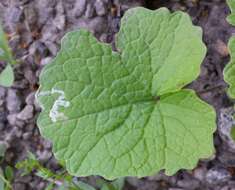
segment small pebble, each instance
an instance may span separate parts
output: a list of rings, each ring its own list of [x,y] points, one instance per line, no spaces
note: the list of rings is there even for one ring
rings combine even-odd
[[[193,174],[195,178],[201,181],[203,181],[205,179],[206,169],[205,167],[199,167],[195,169],[194,168]]]
[[[12,89],[8,89],[6,101],[7,103],[7,108],[10,113],[15,113],[19,111],[20,111],[21,103],[21,101],[17,94],[17,91]]]
[[[31,135],[32,137],[32,132],[25,132],[25,134],[24,132],[22,136],[24,140],[26,140],[30,139]]]
[[[22,9],[18,8],[20,7],[15,7],[11,6],[13,7],[9,8],[6,16],[7,17],[7,21],[9,21],[9,23],[20,23],[20,19],[21,19],[23,14]]]
[[[55,56],[57,54],[58,50],[58,48],[56,44],[51,41],[46,41],[45,44],[51,53],[51,54]]]
[[[40,63],[40,65],[44,65],[43,66],[51,62],[53,58],[51,57],[46,57],[42,59]]]
[[[210,184],[220,184],[227,181],[231,178],[231,176],[229,172],[229,171],[224,168],[218,167],[216,167],[211,169],[207,172],[206,177],[206,181]]]
[[[18,114],[17,113],[17,118],[21,120],[27,120],[32,118],[33,117],[33,113],[34,109],[32,105],[26,105],[22,111]]]
[[[180,187],[187,189],[190,189],[194,190],[194,189],[196,190],[196,188],[200,187],[200,183],[199,181],[192,178],[188,178],[190,179],[186,179],[177,181],[177,185]]]
[[[221,56],[225,57],[229,55],[229,51],[227,46],[222,40],[218,39],[216,42],[215,47],[217,51]]]
[[[84,12],[86,7],[87,1],[88,0],[77,0],[74,6],[74,13],[75,17],[80,17]]]
[[[18,190],[26,190],[27,188],[27,186],[23,183],[14,183],[13,185],[13,189]]]
[[[94,8],[93,4],[89,3],[86,8],[85,14],[85,18],[92,18],[94,13]]]
[[[47,150],[43,150],[45,151],[37,151],[37,155],[39,160],[43,162],[47,161],[51,158],[52,154],[52,152]]]
[[[100,0],[96,0],[95,5],[95,9],[98,16],[102,16],[106,14],[106,9],[104,3]]]
[[[14,126],[15,124],[16,126],[17,114],[18,113],[12,113],[14,114],[9,114],[7,117],[7,119],[10,125]]]

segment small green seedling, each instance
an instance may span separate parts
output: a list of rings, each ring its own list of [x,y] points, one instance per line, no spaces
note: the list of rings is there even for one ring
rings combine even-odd
[[[13,70],[11,65],[17,64],[12,55],[12,54],[11,50],[8,44],[8,41],[0,23],[0,61],[2,61],[7,62],[7,66],[5,68],[0,74],[0,85],[7,87],[9,87],[13,84],[14,80],[14,75]]]
[[[154,11],[139,7],[128,10],[121,21],[121,27],[116,39],[116,47],[119,52],[113,52],[110,45],[98,42],[90,32],[83,30],[69,32],[62,41],[62,47],[56,58],[43,69],[40,78],[40,87],[36,97],[43,109],[38,119],[38,125],[43,136],[51,140],[53,144],[53,152],[58,160],[63,160],[68,171],[71,175],[80,176],[99,175],[109,179],[127,176],[136,176],[140,177],[152,175],[163,169],[167,175],[171,175],[183,168],[190,169],[194,168],[200,158],[208,158],[214,153],[213,136],[216,126],[215,112],[213,108],[198,98],[193,90],[182,89],[188,84],[195,80],[199,74],[201,63],[206,53],[206,48],[202,41],[202,32],[200,28],[193,25],[190,18],[186,13],[180,12],[170,13],[168,9],[162,8]]]
[[[11,166],[7,165],[4,169],[0,167],[0,190],[12,190],[11,182],[12,182],[14,178],[13,169]],[[0,143],[0,165],[4,159],[5,154],[6,150],[6,145],[4,143]]]
[[[70,175],[64,170],[61,171],[56,173],[41,165],[40,163],[33,154],[29,152],[28,154],[28,158],[22,161],[17,163],[17,166],[16,164],[17,169],[23,170],[22,176],[23,175],[27,175],[33,172],[39,177],[43,178],[44,180],[48,181],[48,185],[45,190],[59,189],[60,190],[96,190],[95,188],[88,184],[81,181],[79,181],[72,176]],[[101,190],[122,190],[122,189],[124,185],[124,180],[125,179],[121,178],[112,182],[107,182],[104,180],[99,180],[97,183]],[[11,172],[8,172],[8,176],[13,176],[9,174]]]

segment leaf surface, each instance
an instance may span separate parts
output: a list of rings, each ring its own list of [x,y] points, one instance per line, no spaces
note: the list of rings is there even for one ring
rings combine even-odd
[[[68,33],[62,41],[61,50],[51,64],[47,65],[42,72],[40,78],[40,88],[37,94],[37,98],[43,110],[39,117],[38,122],[41,133],[53,142],[53,150],[57,158],[64,161],[67,169],[73,175],[79,176],[98,175],[111,179],[123,176],[136,176],[140,177],[151,175],[164,168],[167,174],[173,174],[181,168],[193,169],[199,158],[209,157],[213,152],[213,133],[215,129],[215,114],[213,108],[203,102],[190,90],[181,90],[184,86],[192,81],[199,75],[200,65],[206,53],[206,48],[202,41],[202,31],[197,27],[193,26],[188,15],[182,12],[170,13],[167,9],[163,8],[156,11],[152,11],[142,8],[135,8],[128,11],[122,19],[121,29],[117,36],[116,45],[118,52],[113,52],[109,45],[98,42],[92,34],[85,30],[81,30]]]
[[[228,46],[230,54],[230,61],[226,66],[224,70],[224,80],[229,84],[228,93],[231,98],[235,98],[235,66],[234,62],[235,58],[235,36],[234,36],[229,39]],[[229,23],[235,26],[235,0],[227,0],[227,2],[229,6],[231,11],[231,15],[228,16],[227,19]]]
[[[14,75],[13,70],[10,64],[7,64],[7,65],[4,70],[0,73],[0,85],[5,86],[3,87],[8,87],[12,86],[12,85],[14,81]]]
[[[227,0],[227,3],[231,11],[231,14],[227,17],[227,21],[232,25],[235,25],[235,0]]]

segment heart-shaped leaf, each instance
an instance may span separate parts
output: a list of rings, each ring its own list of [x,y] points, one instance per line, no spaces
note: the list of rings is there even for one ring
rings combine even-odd
[[[57,159],[65,161],[66,167],[71,174],[76,176],[99,175],[111,179],[123,176],[145,176],[153,174],[164,168],[167,174],[173,174],[181,168],[194,168],[199,158],[209,157],[213,152],[213,133],[215,129],[215,114],[213,109],[198,98],[192,90],[181,90],[184,86],[192,81],[199,75],[200,65],[206,53],[206,48],[202,41],[202,33],[200,28],[193,26],[188,15],[181,12],[171,13],[165,8],[153,11],[142,8],[135,8],[128,11],[122,19],[121,29],[117,36],[116,46],[119,52],[113,52],[110,45],[98,42],[89,31],[81,30],[68,33],[62,41],[61,50],[53,62],[45,67],[40,76],[40,87],[37,98],[43,110],[39,117],[38,122],[41,133],[53,142],[53,150]]]
[[[8,87],[12,86],[12,85],[14,81],[14,75],[13,70],[11,66],[12,65],[7,64],[7,65],[4,70],[0,73],[0,85],[5,86],[3,87]]]

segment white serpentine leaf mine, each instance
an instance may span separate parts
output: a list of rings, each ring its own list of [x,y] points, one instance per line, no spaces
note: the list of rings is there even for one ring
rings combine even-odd
[[[52,122],[56,122],[58,120],[64,120],[68,118],[63,114],[65,113],[59,112],[59,108],[61,107],[65,107],[66,108],[70,106],[70,102],[65,99],[65,95],[64,91],[57,89],[52,88],[52,90],[51,91],[47,91],[41,92],[37,95],[40,96],[49,96],[53,94],[59,94],[59,96],[55,101],[49,113],[50,119],[51,117]]]

